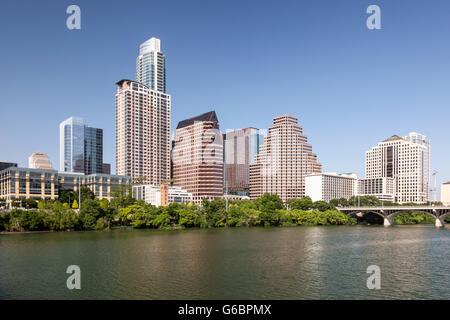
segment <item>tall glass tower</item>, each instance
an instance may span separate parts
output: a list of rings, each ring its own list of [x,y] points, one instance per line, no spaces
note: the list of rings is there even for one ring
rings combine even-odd
[[[153,37],[141,44],[139,55],[136,61],[136,81],[146,85],[148,88],[165,93],[166,91],[165,62],[165,57],[161,50],[161,43],[159,39]]]
[[[60,123],[60,171],[65,172],[75,172],[87,174],[102,173],[103,155],[103,131],[104,130],[87,126],[82,118],[76,117],[72,117]]]

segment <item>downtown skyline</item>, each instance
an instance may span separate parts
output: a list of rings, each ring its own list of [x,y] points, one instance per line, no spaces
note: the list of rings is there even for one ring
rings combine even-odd
[[[134,79],[135,64],[139,44],[152,37],[160,38],[167,61],[167,90],[172,96],[172,124],[214,108],[218,114],[222,131],[247,127],[268,128],[276,115],[290,114],[299,118],[325,172],[354,172],[364,177],[364,152],[391,135],[417,131],[431,138],[431,170],[439,169],[438,184],[450,180],[450,170],[446,160],[450,153],[448,132],[443,129],[449,116],[447,83],[450,66],[441,56],[448,47],[436,40],[438,23],[432,23],[424,17],[418,21],[419,26],[409,29],[395,24],[395,14],[401,14],[401,6],[380,2],[383,15],[383,29],[375,32],[365,29],[364,5],[323,8],[301,5],[296,14],[304,18],[306,12],[325,15],[329,18],[334,8],[336,17],[331,20],[345,30],[334,31],[307,20],[314,29],[309,35],[300,32],[297,37],[298,41],[288,42],[282,31],[298,30],[307,22],[295,21],[294,15],[282,10],[290,19],[277,27],[278,38],[269,33],[263,36],[264,25],[260,31],[247,25],[241,33],[228,36],[219,32],[217,38],[224,37],[226,44],[221,44],[206,31],[190,36],[197,48],[197,56],[191,55],[184,33],[178,35],[151,23],[147,26],[128,30],[129,38],[120,38],[120,45],[128,50],[114,49],[113,58],[121,57],[119,65],[110,60],[100,63],[99,52],[106,51],[92,44],[92,37],[102,29],[108,39],[114,33],[89,22],[89,14],[100,9],[81,0],[79,4],[86,16],[80,32],[66,30],[63,23],[55,33],[63,33],[62,54],[66,56],[66,69],[54,70],[44,76],[51,80],[66,80],[68,84],[56,93],[57,102],[45,95],[40,82],[34,86],[42,89],[38,92],[31,83],[21,86],[35,102],[27,104],[28,96],[12,99],[10,90],[15,91],[15,85],[4,81],[16,77],[7,66],[3,85],[6,106],[1,112],[12,119],[0,127],[0,135],[10,137],[0,152],[0,159],[26,165],[26,159],[33,151],[47,154],[53,163],[57,163],[59,150],[57,124],[70,116],[82,116],[93,126],[104,129],[104,161],[114,164],[114,104],[111,97],[115,90],[115,82],[121,78]],[[355,51],[341,47],[333,54],[326,53],[327,41],[337,46],[337,40],[329,39],[332,35],[361,41],[352,47]],[[33,144],[27,145],[27,133],[19,128],[23,124],[30,128],[40,128],[34,135]],[[37,59],[43,63],[30,69],[30,79],[35,79],[49,61]],[[88,68],[79,61],[91,57],[98,64],[97,68]],[[265,44],[261,46],[254,41],[246,46],[242,41],[252,35]],[[41,104],[48,104],[46,115],[33,116]],[[239,76],[233,76],[229,66],[236,63],[240,70]],[[281,55],[274,66],[269,57],[276,50]],[[415,45],[419,38],[430,50],[418,50]],[[87,83],[72,80],[70,74],[80,77],[83,72]],[[401,42],[409,51],[394,43],[395,35],[403,37]],[[89,38],[89,55],[80,51],[87,44],[83,37]],[[239,56],[227,56],[228,46],[233,47]],[[11,53],[1,53],[3,60],[20,47],[8,47]],[[342,13],[353,18],[348,23],[337,16]],[[422,30],[413,37],[416,28],[423,28],[426,21],[428,33]],[[406,8],[415,14],[420,6],[411,5]],[[263,83],[264,69],[269,73],[267,85]],[[97,85],[102,89],[97,92],[86,87]],[[301,48],[302,40],[310,45],[306,51]],[[441,80],[427,84],[431,75]],[[270,4],[258,11],[264,16]],[[439,4],[431,11],[434,16],[438,14]],[[244,16],[238,15],[234,18],[242,24]],[[223,30],[220,20],[213,28]],[[415,71],[422,77],[411,79]],[[105,77],[102,68],[110,68]],[[207,49],[215,43],[218,49]],[[65,12],[60,9],[62,22]],[[101,80],[92,74],[102,75]],[[67,55],[69,47],[73,55]],[[15,43],[8,38],[7,44]],[[234,16],[226,10],[228,17]],[[40,51],[46,49],[35,46]]]

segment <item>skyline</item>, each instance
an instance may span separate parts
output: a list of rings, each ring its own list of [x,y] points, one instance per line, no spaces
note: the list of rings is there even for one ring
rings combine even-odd
[[[1,83],[4,95],[2,113],[12,121],[3,122],[0,134],[9,137],[0,152],[0,159],[17,163],[25,167],[29,155],[35,151],[47,154],[53,164],[57,163],[59,149],[58,123],[71,116],[81,116],[93,127],[104,129],[104,162],[113,164],[111,173],[115,173],[114,120],[114,101],[115,83],[122,78],[134,79],[135,63],[140,44],[152,37],[160,38],[167,61],[167,93],[172,95],[172,124],[213,109],[217,112],[222,130],[251,127],[267,129],[275,116],[290,114],[298,118],[325,172],[354,172],[363,178],[365,152],[383,140],[395,134],[402,136],[414,131],[428,136],[431,141],[431,170],[439,169],[438,185],[450,180],[450,171],[446,159],[450,155],[448,145],[450,134],[444,129],[450,114],[448,107],[450,64],[447,58],[450,48],[444,41],[437,41],[449,28],[440,20],[450,5],[441,1],[426,10],[416,3],[375,1],[382,9],[382,30],[367,30],[365,9],[371,2],[320,5],[288,2],[290,6],[278,8],[267,2],[256,10],[246,2],[241,13],[232,14],[236,4],[209,4],[204,20],[214,21],[212,31],[193,20],[183,30],[167,26],[186,10],[192,14],[200,2],[187,6],[180,2],[175,6],[157,3],[152,6],[171,7],[173,16],[163,15],[139,28],[133,27],[142,23],[133,20],[116,42],[108,46],[108,38],[118,35],[115,29],[110,30],[100,22],[111,23],[123,8],[113,3],[104,8],[100,5],[83,1],[76,2],[82,9],[82,28],[79,32],[65,29],[65,8],[71,3],[63,1],[56,5],[44,1],[37,14],[43,9],[49,18],[36,23],[48,32],[44,37],[22,39],[22,32],[33,34],[34,30],[17,28],[12,37],[3,29],[0,34],[5,35],[7,49],[0,53],[6,71]],[[0,15],[2,22],[10,22],[30,10],[7,1],[6,8]],[[241,37],[232,37],[233,51],[220,41],[226,30]],[[23,45],[37,49],[30,60],[23,62]],[[182,35],[193,30],[200,32],[199,41],[189,41]],[[398,15],[410,15],[416,19],[412,24],[396,21]],[[146,3],[132,11],[128,7],[120,12],[126,15],[137,14]],[[25,68],[30,82],[15,81],[23,72]],[[290,33],[297,34],[298,43],[285,41]],[[224,25],[226,17],[233,18],[237,26]],[[213,14],[218,7],[224,11],[225,19]],[[103,21],[91,18],[103,9]],[[23,132],[22,127],[33,129],[33,139],[29,139],[30,132]],[[45,91],[45,85],[57,86],[54,92]],[[100,34],[105,37],[99,44],[94,42]],[[247,22],[245,13],[255,13]],[[261,22],[265,17],[271,17],[266,25]],[[41,110],[51,112],[50,116],[41,114]],[[46,67],[54,68],[53,73],[47,73]],[[263,33],[275,26],[275,32]],[[104,53],[112,54],[112,58],[104,58]],[[266,40],[266,45],[261,47],[260,40]],[[307,20],[293,21],[297,17]],[[335,48],[332,56],[328,51]]]

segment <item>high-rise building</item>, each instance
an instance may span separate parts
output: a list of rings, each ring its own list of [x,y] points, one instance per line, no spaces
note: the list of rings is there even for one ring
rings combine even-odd
[[[170,178],[170,122],[171,96],[167,94],[149,88],[141,83],[129,80],[122,80],[117,82],[116,105],[116,168],[117,174],[131,176],[134,183],[139,183],[157,185]]]
[[[370,150],[366,152],[366,178],[380,178],[385,177],[394,179],[394,184],[395,202],[402,203],[414,202],[417,203],[423,203],[429,201],[429,170],[430,148],[429,140],[426,136],[413,132],[406,136],[402,137],[395,135],[381,142]]]
[[[53,169],[51,163],[47,155],[40,153],[35,152],[30,155],[28,159],[29,159],[29,168],[36,169],[54,170]]]
[[[248,194],[249,184],[249,166],[254,163],[255,155],[259,153],[259,149],[264,140],[264,136],[260,133],[259,129],[253,128],[252,127],[228,132],[224,135],[225,163],[225,185],[228,189],[228,193],[237,193]]]
[[[166,91],[165,62],[165,57],[161,50],[161,40],[153,37],[140,45],[139,55],[136,61],[136,81],[146,85],[150,89],[162,92]]]
[[[223,137],[219,130],[219,123],[215,111],[211,111],[201,115],[179,122],[175,134],[172,153],[173,167],[173,184],[179,186],[193,194],[193,201],[197,203],[201,202],[204,197],[210,199],[223,196]]]
[[[104,130],[87,126],[82,118],[78,117],[71,117],[60,123],[60,171],[65,172],[75,172],[87,174],[102,173],[103,171],[102,165],[103,163],[103,131]]]
[[[317,160],[317,156],[312,153],[312,146],[307,143],[307,138],[302,132],[302,128],[298,123],[298,118],[288,115],[285,115],[274,118],[273,126],[271,126],[258,155],[256,155],[254,164],[250,165],[249,183],[250,185],[250,198],[254,199],[261,196],[265,193],[276,194],[285,202],[289,199],[297,198],[301,198],[305,196],[305,177],[311,173],[321,173],[321,165]]]
[[[111,164],[107,163],[103,163],[102,168],[102,173],[105,174],[111,174]]]

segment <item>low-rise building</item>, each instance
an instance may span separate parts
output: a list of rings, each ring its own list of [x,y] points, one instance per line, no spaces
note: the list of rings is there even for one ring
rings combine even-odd
[[[0,198],[5,199],[8,207],[11,207],[11,202],[15,199],[26,199],[30,198],[38,200],[42,199],[53,200],[58,199],[58,193],[60,189],[77,191],[79,186],[85,186],[92,190],[98,199],[104,199],[111,200],[115,188],[129,186],[131,182],[131,178],[127,176],[97,174],[85,175],[81,173],[77,173],[59,172],[55,170],[12,167],[7,168],[7,169],[0,171]]]
[[[172,203],[189,203],[193,202],[193,195],[185,190],[178,186],[170,186],[165,183],[160,184],[162,185],[134,185],[132,188],[133,197],[138,200],[142,200],[155,206],[166,206]]]
[[[349,199],[357,193],[357,176],[354,174],[321,173],[320,173],[312,174],[305,177],[305,195],[310,197],[314,201],[324,201],[328,202],[333,199],[338,199],[342,198]]]
[[[355,174],[320,173],[308,175],[305,179],[305,195],[310,197],[314,201],[324,201],[328,202],[333,199],[338,199],[342,198],[349,199],[354,196],[375,196],[382,201],[389,201],[393,202],[395,198],[394,189],[394,179],[385,177],[381,178],[372,178],[358,179]]]
[[[358,195],[363,196],[376,196],[379,200],[383,201],[387,201],[394,202],[395,198],[394,178],[381,177],[379,178],[367,178],[358,180]]]
[[[441,185],[441,202],[445,205],[450,205],[450,181]]]

